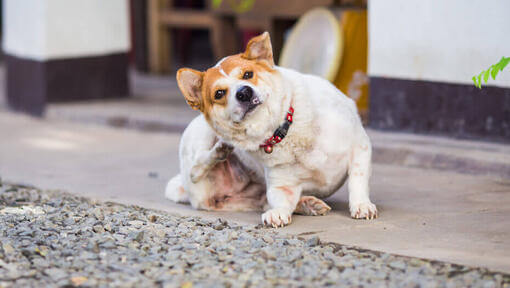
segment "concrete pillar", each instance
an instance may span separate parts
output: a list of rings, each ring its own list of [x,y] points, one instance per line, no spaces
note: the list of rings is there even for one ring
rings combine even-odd
[[[42,116],[46,102],[93,99],[98,98],[123,97],[128,96],[128,59],[127,54],[130,48],[128,4],[127,0],[4,0],[3,19],[3,48],[7,70],[7,94],[8,104],[12,109]]]

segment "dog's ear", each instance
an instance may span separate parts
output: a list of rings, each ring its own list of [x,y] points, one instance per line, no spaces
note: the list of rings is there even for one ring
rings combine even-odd
[[[193,69],[186,68],[182,68],[177,71],[177,79],[178,85],[186,100],[189,106],[195,110],[202,110],[202,86],[204,73]]]
[[[264,33],[260,35],[253,38],[248,42],[247,47],[242,57],[252,60],[265,61],[270,67],[274,66],[273,54],[271,42],[270,37],[268,32],[264,32]]]

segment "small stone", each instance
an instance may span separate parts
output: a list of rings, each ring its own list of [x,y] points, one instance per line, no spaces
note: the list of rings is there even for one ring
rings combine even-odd
[[[274,242],[273,238],[268,236],[269,235],[264,235],[263,237],[262,235],[262,240],[268,244],[272,244]]]
[[[421,266],[425,264],[425,261],[422,260],[418,258],[411,258],[409,261],[409,263],[410,265],[418,267]]]
[[[44,270],[44,273],[55,281],[57,281],[63,279],[67,276],[67,274],[64,270],[57,268],[51,268]]]
[[[404,271],[406,269],[407,265],[402,261],[392,261],[394,262],[390,262],[389,265],[392,268],[402,270]]]
[[[161,229],[157,229],[159,230],[156,230],[156,236],[160,238],[164,238],[166,235],[166,231]]]
[[[144,231],[134,231],[128,234],[128,238],[132,240],[132,241],[141,242],[143,240],[144,236]]]
[[[47,268],[52,263],[49,263],[46,259],[39,257],[35,257],[37,258],[32,259],[32,262],[33,266],[39,268],[37,269],[43,268]]]
[[[238,239],[238,233],[236,231],[232,231],[229,236],[229,240],[234,240]]]
[[[267,249],[262,249],[261,253],[262,257],[266,260],[274,260],[272,261],[276,260],[276,256],[271,250]]]
[[[144,224],[144,222],[139,220],[131,220],[133,221],[129,221],[128,223],[130,226],[134,226],[135,228],[139,228],[143,226]]]
[[[115,240],[109,239],[105,241],[101,244],[102,249],[103,248],[109,249],[113,249],[117,247],[117,246],[114,241]]]
[[[150,215],[148,219],[149,219],[150,222],[155,223],[157,220],[157,216],[155,215]]]
[[[103,211],[99,208],[95,208],[92,212],[96,219],[100,221],[103,221],[104,220],[104,216]]]
[[[10,255],[14,253],[15,250],[14,249],[9,243],[4,243],[2,246],[3,250],[6,255]]]
[[[86,282],[88,278],[83,276],[74,276],[76,277],[72,277],[70,280],[73,286],[80,286]]]
[[[101,233],[105,232],[105,230],[103,226],[99,225],[95,225],[94,227],[93,225],[93,231],[97,233]]]
[[[45,246],[35,247],[35,252],[41,256],[45,257],[48,253],[48,247]]]
[[[112,228],[110,224],[108,223],[103,226],[103,227],[105,231],[111,232],[112,230]]]
[[[306,245],[309,247],[314,247],[320,244],[320,239],[316,236],[310,238],[306,241]]]
[[[213,227],[215,230],[222,230],[226,227],[221,223],[217,224]]]

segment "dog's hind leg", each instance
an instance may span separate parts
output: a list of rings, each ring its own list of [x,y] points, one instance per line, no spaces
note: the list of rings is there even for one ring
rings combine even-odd
[[[200,181],[217,163],[226,160],[227,158],[233,150],[233,147],[226,143],[220,140],[215,144],[211,150],[205,151],[201,151],[194,163],[191,169],[190,175],[190,179],[192,183],[196,183]]]
[[[299,201],[293,213],[310,216],[319,216],[326,215],[331,209],[331,207],[327,205],[324,201],[313,196],[302,196]]]
[[[377,218],[378,214],[376,206],[369,200],[369,179],[371,171],[371,145],[367,135],[364,131],[362,131],[361,140],[353,147],[351,160],[349,164],[349,176],[348,180],[349,200],[350,213],[352,218],[361,219],[372,219]]]

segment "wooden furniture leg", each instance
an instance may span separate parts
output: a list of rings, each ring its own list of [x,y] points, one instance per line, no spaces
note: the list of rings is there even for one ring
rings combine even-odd
[[[167,26],[163,25],[160,20],[160,13],[172,6],[171,0],[148,0],[147,18],[149,62],[149,71],[152,73],[161,73],[168,72],[171,66],[170,57],[171,53],[170,49],[171,47],[170,43],[171,39],[170,30],[169,32]]]
[[[218,15],[214,17],[213,24],[210,30],[210,36],[214,55],[217,61],[226,56],[238,53],[238,44],[237,42],[238,38],[237,31],[235,25],[235,18],[226,16],[220,16]]]

